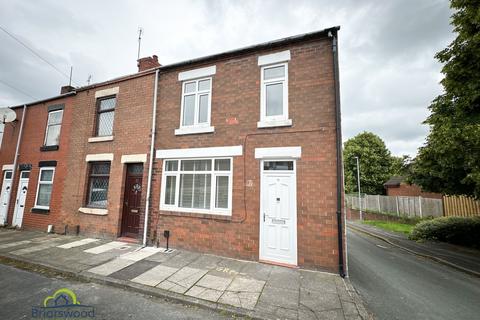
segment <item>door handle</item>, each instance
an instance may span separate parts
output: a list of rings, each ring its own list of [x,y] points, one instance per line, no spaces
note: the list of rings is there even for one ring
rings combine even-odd
[[[265,219],[266,215],[264,211],[263,216],[263,222],[265,222]]]

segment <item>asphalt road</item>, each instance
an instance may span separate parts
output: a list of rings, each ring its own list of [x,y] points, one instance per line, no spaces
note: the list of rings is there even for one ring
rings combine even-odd
[[[95,320],[106,319],[200,319],[232,319],[228,316],[223,316],[218,313],[196,307],[179,304],[120,289],[89,283],[85,283],[55,278],[50,278],[33,272],[21,270],[8,266],[0,265],[0,319],[30,319],[32,314],[32,306],[40,306],[45,298],[61,288],[67,288],[75,292],[81,304],[95,307]]]
[[[348,229],[348,245],[349,273],[350,279],[370,310],[377,319],[443,319],[447,320],[458,319],[480,319],[480,279],[432,261],[417,257],[375,238]]]

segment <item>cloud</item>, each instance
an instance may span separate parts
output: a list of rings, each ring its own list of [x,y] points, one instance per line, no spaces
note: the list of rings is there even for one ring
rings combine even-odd
[[[141,50],[142,56],[157,54],[161,63],[166,64],[229,50],[253,44],[333,26],[340,25],[340,56],[343,132],[345,140],[365,130],[374,132],[383,138],[394,154],[414,154],[425,138],[428,128],[420,124],[428,114],[427,108],[431,100],[442,91],[439,85],[441,66],[433,58],[434,54],[446,46],[454,37],[448,20],[452,12],[445,0],[425,0],[357,1],[353,0],[259,1],[105,1],[60,2],[51,0],[36,4],[26,0],[14,1],[0,0],[0,24],[15,34],[45,58],[67,74],[72,65],[75,84],[85,85],[89,74],[97,82],[135,72],[137,53],[137,30],[140,25],[145,29]],[[0,79],[38,98],[55,95],[69,81],[0,31]],[[21,103],[32,100],[0,83],[0,106]]]

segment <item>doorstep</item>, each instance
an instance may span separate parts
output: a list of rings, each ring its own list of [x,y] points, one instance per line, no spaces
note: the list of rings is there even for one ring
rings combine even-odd
[[[0,243],[6,245],[0,255],[6,258],[46,268],[88,281],[102,283],[178,301],[197,305],[234,314],[263,319],[367,319],[368,315],[360,299],[348,281],[335,274],[270,265],[181,250],[166,250],[162,248],[143,247],[135,243],[123,243],[78,237],[57,236],[44,240],[35,254],[18,250],[27,247],[31,247],[33,240],[12,239],[8,236],[2,241],[4,231],[0,230]],[[26,231],[21,231],[21,238],[37,238],[39,234],[31,235]],[[16,242],[9,245],[9,239]]]

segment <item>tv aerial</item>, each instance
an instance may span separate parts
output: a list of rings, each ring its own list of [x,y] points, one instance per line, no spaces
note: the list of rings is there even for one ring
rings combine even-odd
[[[16,113],[12,109],[5,107],[0,107],[0,123],[2,124],[11,123],[15,121],[16,121]]]

